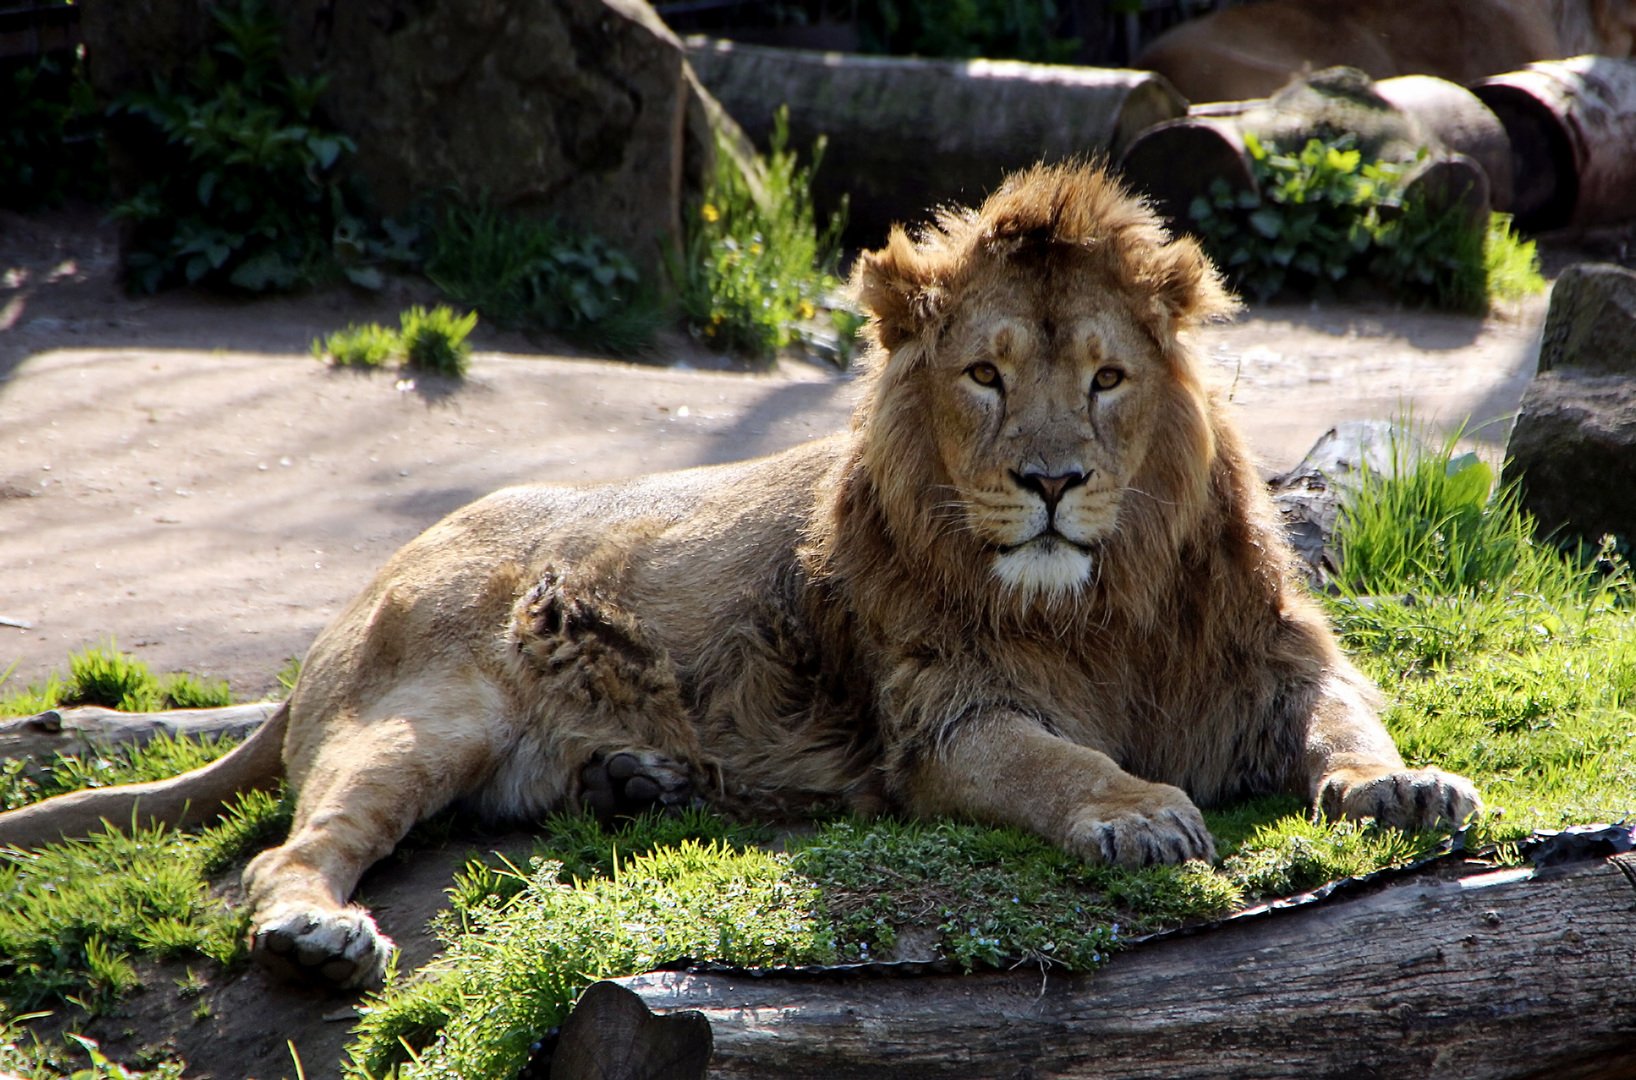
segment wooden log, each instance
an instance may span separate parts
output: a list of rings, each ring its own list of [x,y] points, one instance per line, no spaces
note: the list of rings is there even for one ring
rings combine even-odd
[[[1245,141],[1246,132],[1275,147],[1298,148],[1312,137],[1349,133],[1366,156],[1408,165],[1407,183],[1440,207],[1455,206],[1485,218],[1491,206],[1505,207],[1512,199],[1510,143],[1498,118],[1473,94],[1456,85],[1428,77],[1407,77],[1372,83],[1358,71],[1328,68],[1291,85],[1270,98],[1212,104],[1192,109],[1186,117],[1160,123],[1137,135],[1118,163],[1134,187],[1152,197],[1160,210],[1174,222],[1186,222],[1192,199],[1209,195],[1218,178],[1235,192],[1257,189]]]
[[[850,198],[850,237],[871,247],[880,245],[890,223],[922,221],[928,205],[978,202],[1007,172],[1040,161],[1096,154],[1116,157],[1138,132],[1157,122],[1184,115],[1187,105],[1169,85],[1154,73],[989,60],[947,61],[776,49],[693,36],[687,40],[689,59],[700,80],[758,145],[765,146],[776,108],[788,105],[791,146],[804,153],[821,134],[829,139],[825,160],[813,181],[818,208],[831,211],[843,195]]]
[[[1411,876],[1371,890],[1227,923],[1202,934],[1167,938],[1136,949],[1093,975],[1065,976],[1029,969],[985,975],[823,980],[664,972],[613,980],[662,1016],[695,1010],[709,1022],[714,1042],[710,1078],[972,1077],[1283,1078],[1294,1076],[1447,1076],[1473,1080],[1616,1080],[1636,1072],[1636,854],[1556,866],[1504,870],[1463,877]],[[596,1072],[606,1080],[638,1080],[644,1073]]]
[[[80,754],[116,746],[146,742],[157,735],[220,736],[245,737],[263,723],[279,706],[274,701],[207,709],[174,710],[146,713],[125,713],[98,707],[53,709],[28,717],[0,721],[0,759],[30,759],[44,766],[53,754]]]
[[[1482,80],[1471,89],[1499,118],[1510,139],[1515,183],[1514,211],[1519,227],[1533,231],[1624,222],[1636,217],[1636,60],[1582,55],[1566,60],[1533,63],[1524,69]]]

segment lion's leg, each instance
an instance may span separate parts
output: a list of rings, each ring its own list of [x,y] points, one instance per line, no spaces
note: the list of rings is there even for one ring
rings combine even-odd
[[[395,711],[358,720],[337,719],[316,746],[294,749],[290,778],[297,791],[296,810],[288,840],[256,857],[245,870],[244,882],[253,913],[252,957],[276,973],[346,988],[378,984],[394,946],[364,909],[347,901],[366,869],[387,854],[415,824],[473,790],[492,769],[502,749],[494,744],[498,725],[465,720],[458,723]]]
[[[1090,861],[1126,866],[1214,859],[1214,844],[1197,808],[1180,788],[1144,781],[1122,770],[1109,756],[1054,735],[1024,716],[1002,713],[962,725],[958,732],[906,760],[898,784],[907,793],[911,811],[923,815],[951,813],[1027,829]]]
[[[1473,784],[1463,777],[1434,768],[1408,769],[1378,716],[1369,687],[1361,675],[1346,668],[1328,677],[1320,691],[1308,730],[1305,758],[1308,792],[1315,806],[1330,818],[1373,819],[1381,824],[1406,829],[1432,828],[1447,825],[1459,828],[1483,805]]]

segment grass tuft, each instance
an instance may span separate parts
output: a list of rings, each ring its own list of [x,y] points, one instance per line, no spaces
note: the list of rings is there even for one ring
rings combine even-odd
[[[465,375],[470,355],[470,346],[465,339],[478,322],[475,310],[461,317],[448,307],[440,305],[429,310],[417,305],[401,313],[401,345],[408,368],[459,379]]]
[[[372,323],[360,325],[354,324],[312,342],[311,351],[315,358],[329,361],[333,366],[372,369],[385,365],[398,351],[400,343],[397,334],[387,328]]]

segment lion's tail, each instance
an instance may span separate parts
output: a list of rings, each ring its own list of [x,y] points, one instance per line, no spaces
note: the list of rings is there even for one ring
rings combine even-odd
[[[271,788],[283,776],[282,749],[288,718],[288,703],[277,708],[249,738],[221,758],[192,771],[162,780],[68,793],[0,815],[0,846],[28,849],[66,837],[79,837],[98,831],[105,824],[121,828],[158,822],[181,826],[208,821],[236,792]]]

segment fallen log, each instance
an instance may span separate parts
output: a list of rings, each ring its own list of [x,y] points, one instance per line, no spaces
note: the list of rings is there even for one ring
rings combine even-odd
[[[804,153],[820,135],[829,139],[823,164],[813,178],[814,198],[821,212],[832,212],[844,196],[850,201],[848,239],[874,247],[882,242],[891,223],[922,221],[927,206],[978,199],[1010,170],[1078,156],[1119,155],[1140,130],[1186,113],[1186,104],[1168,83],[1149,72],[1085,68],[996,60],[959,61],[843,54],[769,48],[693,36],[687,40],[688,58],[700,81],[759,147],[768,145],[775,109],[787,104],[790,145]]]
[[[99,707],[53,708],[32,716],[0,721],[0,760],[28,759],[42,766],[55,754],[83,754],[123,745],[145,743],[158,735],[199,737],[208,735],[243,738],[262,724],[279,705],[274,701],[206,709],[183,709],[145,713],[126,713]]]
[[[1319,903],[1231,921],[1202,934],[1167,938],[1136,949],[1094,975],[1064,976],[1029,968],[998,974],[858,980],[661,972],[610,981],[664,1017],[696,1011],[708,1022],[714,1049],[707,1074],[714,1080],[742,1077],[1129,1077],[1451,1076],[1472,1080],[1616,1080],[1636,1073],[1636,853],[1563,865],[1494,871],[1459,877],[1414,876]],[[601,1026],[607,1053],[580,1046],[575,1061],[634,1061],[632,1025]],[[570,1069],[567,1062],[551,1076],[638,1080],[644,1072]],[[598,1025],[575,1013],[563,1033],[580,1038]],[[618,996],[601,989],[593,1001],[608,1002]]]

